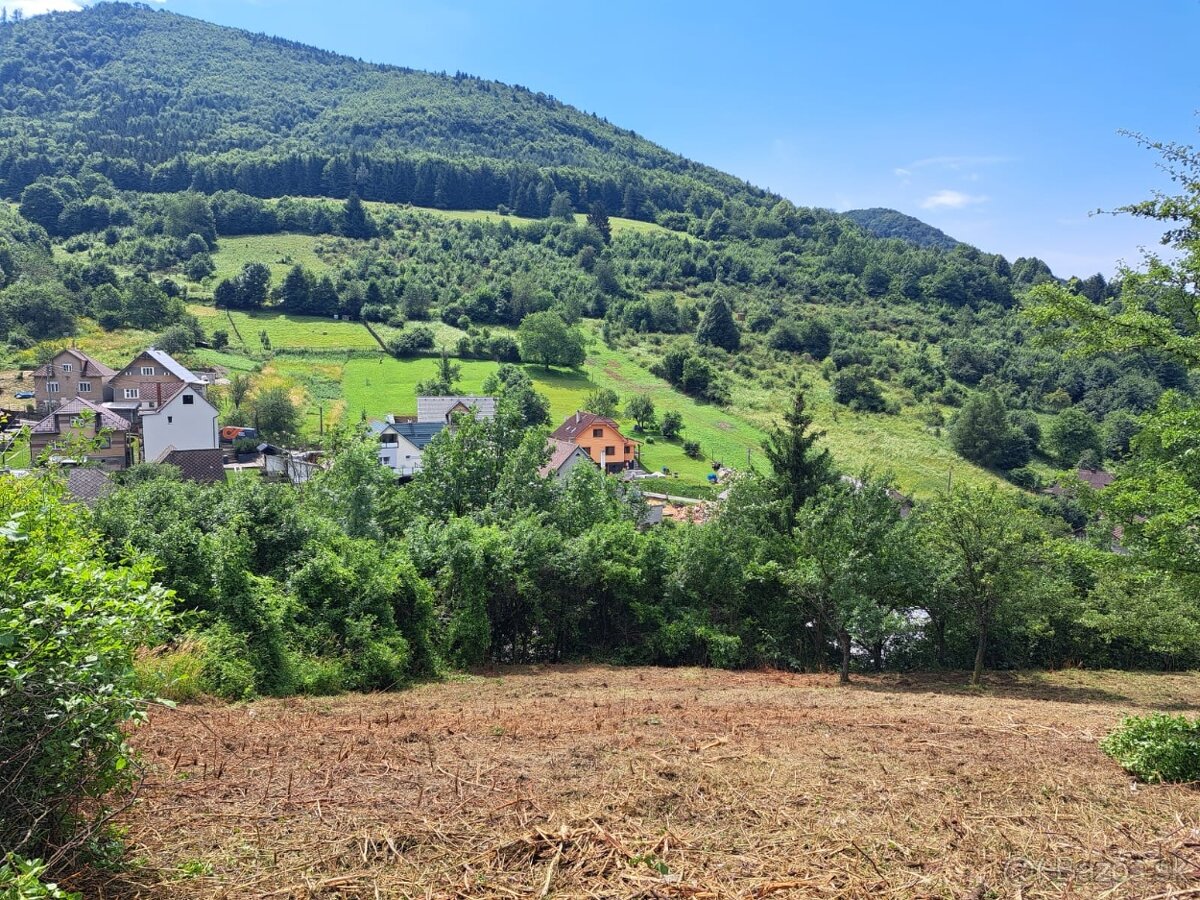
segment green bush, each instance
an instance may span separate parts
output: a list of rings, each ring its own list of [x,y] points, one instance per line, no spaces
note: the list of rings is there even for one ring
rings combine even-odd
[[[151,567],[145,559],[126,564],[108,564],[81,508],[64,502],[64,485],[55,475],[0,480],[0,639],[0,787],[0,847],[15,854],[44,856],[51,868],[97,836],[107,816],[107,799],[128,787],[135,767],[126,740],[125,724],[142,716],[144,704],[134,665],[135,649],[167,631],[171,595],[151,583]],[[9,882],[19,877],[9,862]]]
[[[228,700],[243,700],[252,698],[256,694],[255,671],[246,635],[233,631],[227,623],[219,622],[205,635],[202,671],[199,684],[203,691]]]
[[[1200,781],[1200,718],[1190,720],[1182,715],[1174,716],[1162,713],[1124,718],[1120,727],[1102,741],[1101,749],[1139,779],[1149,783]]]
[[[139,687],[143,693],[177,703],[200,700],[204,695],[204,670],[207,647],[202,639],[188,638],[170,646],[144,651],[138,655],[135,665]]]
[[[56,884],[44,882],[42,878],[47,868],[40,860],[30,860],[10,854],[0,862],[0,900],[81,900],[80,894],[63,891]]]

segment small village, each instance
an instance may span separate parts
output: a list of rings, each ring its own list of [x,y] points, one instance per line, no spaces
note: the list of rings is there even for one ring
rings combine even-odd
[[[229,384],[220,369],[190,369],[164,351],[148,347],[117,371],[77,348],[68,346],[32,372],[33,388],[22,397],[33,402],[28,410],[7,412],[7,434],[29,433],[28,455],[6,457],[4,464],[10,471],[22,471],[22,466],[56,466],[66,470],[68,493],[76,500],[90,505],[110,490],[113,474],[145,462],[177,466],[181,479],[209,485],[243,472],[302,485],[323,467],[322,451],[285,448],[260,440],[257,428],[233,423],[219,424],[219,410],[207,397],[210,386]],[[615,419],[581,410],[567,417],[546,439],[546,461],[539,471],[541,477],[562,482],[577,465],[588,465],[624,481],[651,485],[665,473],[645,471],[640,464],[640,442],[624,435]],[[433,440],[463,415],[491,421],[496,415],[497,399],[491,395],[417,396],[415,415],[389,415],[366,423],[366,433],[378,442],[379,463],[393,471],[399,483],[408,481],[421,471],[423,454]],[[654,525],[666,519],[695,524],[705,521],[709,512],[706,502],[643,489],[639,495],[648,503],[642,525]],[[715,483],[732,472],[723,468],[712,475]]]

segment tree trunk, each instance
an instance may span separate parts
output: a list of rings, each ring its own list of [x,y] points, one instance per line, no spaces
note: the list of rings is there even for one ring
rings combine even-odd
[[[934,621],[935,649],[935,654],[938,666],[942,669],[946,669],[947,663],[946,630],[946,619],[937,617]]]
[[[819,672],[826,672],[826,659],[827,649],[822,619],[819,616],[814,623],[812,631],[814,654],[814,671]]]
[[[977,687],[981,685],[984,668],[988,634],[986,625],[981,625],[979,628],[974,668],[971,680],[971,685]]]
[[[841,663],[839,679],[839,684],[848,684],[850,681],[851,639],[849,633],[843,630],[839,630],[838,635],[838,639],[841,651]]]
[[[872,660],[873,668],[876,673],[882,672],[883,668],[883,659],[884,641],[881,639],[877,639],[872,646]]]

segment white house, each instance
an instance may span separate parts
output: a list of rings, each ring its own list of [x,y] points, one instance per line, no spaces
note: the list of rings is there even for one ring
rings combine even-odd
[[[422,468],[422,453],[436,435],[446,427],[446,422],[376,422],[370,423],[370,429],[379,439],[378,453],[381,464],[388,466],[400,477],[411,477]]]
[[[161,403],[151,409],[142,409],[140,418],[143,447],[143,459],[153,461],[172,449],[180,451],[218,449],[218,411],[205,397],[202,385],[195,383],[178,384],[169,394],[164,393]]]
[[[490,396],[417,396],[417,423],[439,423],[443,425],[449,425],[454,414],[464,414],[473,411],[478,420],[494,420],[496,413],[497,398]]]

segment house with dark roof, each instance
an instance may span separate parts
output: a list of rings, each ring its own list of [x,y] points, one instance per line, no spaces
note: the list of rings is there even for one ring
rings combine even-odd
[[[193,385],[202,395],[207,388],[204,381],[165,352],[151,347],[142,352],[111,378],[109,385],[112,403],[121,406],[135,404],[139,414],[162,405],[165,400],[174,395],[179,385]]]
[[[603,471],[614,473],[637,465],[639,442],[623,437],[615,420],[591,413],[578,411],[565,421],[551,434],[551,438],[580,446]]]
[[[78,397],[97,403],[111,398],[107,393],[109,383],[116,373],[111,369],[77,348],[72,347],[61,350],[49,361],[36,369],[32,374],[34,385],[34,400],[38,411],[45,413]]]
[[[222,450],[217,448],[203,449],[177,449],[169,446],[153,461],[178,467],[182,479],[202,484],[212,484],[226,481]]]
[[[30,454],[35,463],[41,459],[58,457],[76,464],[95,462],[108,469],[123,469],[131,463],[129,440],[133,427],[128,421],[102,406],[87,400],[77,397],[52,411],[30,429]]]
[[[373,421],[368,426],[370,431],[379,441],[378,453],[381,464],[390,467],[400,478],[409,478],[421,470],[423,452],[436,435],[447,427],[446,422],[417,422]]]
[[[67,491],[73,500],[90,508],[94,506],[115,488],[111,472],[103,469],[88,467],[71,467],[67,473]]]
[[[418,396],[416,422],[421,423],[440,423],[444,425],[450,424],[455,415],[472,414],[479,420],[491,420],[495,418],[497,398],[490,396]]]
[[[576,466],[582,463],[595,465],[588,454],[577,444],[553,438],[547,438],[547,445],[549,452],[548,462],[539,469],[539,474],[544,478],[552,478],[557,481],[565,479]]]

